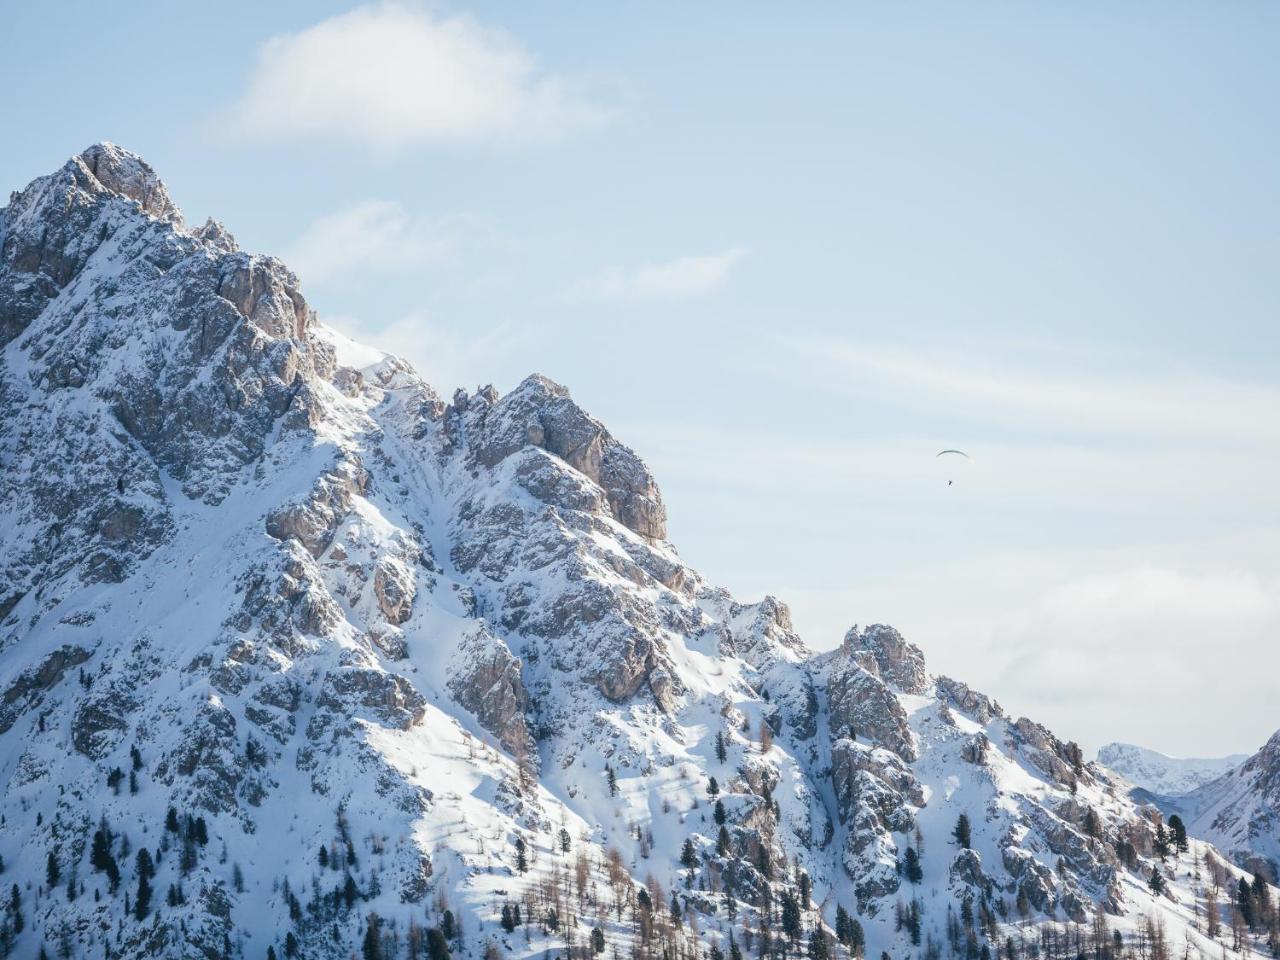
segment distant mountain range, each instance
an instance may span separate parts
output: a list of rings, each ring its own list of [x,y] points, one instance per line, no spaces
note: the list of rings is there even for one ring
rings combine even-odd
[[[1123,776],[1136,786],[1155,794],[1171,796],[1187,793],[1221,776],[1248,758],[1245,753],[1218,758],[1176,758],[1142,747],[1125,743],[1109,743],[1097,752],[1097,761]]]

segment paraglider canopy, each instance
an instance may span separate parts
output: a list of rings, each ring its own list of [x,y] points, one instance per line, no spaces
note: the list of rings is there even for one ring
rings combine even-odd
[[[958,458],[964,462],[969,464],[973,464],[973,458],[968,454],[962,450],[951,448],[942,450],[936,454],[935,460],[942,459],[946,461],[950,461],[954,458]],[[947,486],[952,486],[954,482],[954,478],[947,478]]]

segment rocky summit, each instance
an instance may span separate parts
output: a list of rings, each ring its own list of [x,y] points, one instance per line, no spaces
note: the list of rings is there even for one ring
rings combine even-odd
[[[223,225],[187,226],[163,183],[141,158],[100,143],[14,194],[0,220],[0,857],[0,956],[123,958],[567,957],[603,954],[671,960],[771,957],[1164,958],[1276,949],[1277,891],[1128,795],[1128,785],[1050,731],[958,680],[931,674],[921,651],[890,626],[853,627],[834,651],[811,652],[776,598],[743,603],[685,564],[670,541],[662,493],[643,460],[550,380],[534,374],[505,396],[490,387],[443,397],[401,360],[361,348],[324,326],[283,262],[243,252]],[[1236,897],[1245,879],[1248,923]]]

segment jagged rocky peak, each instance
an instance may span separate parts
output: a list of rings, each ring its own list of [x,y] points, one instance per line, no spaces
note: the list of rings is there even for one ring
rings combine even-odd
[[[173,202],[166,187],[151,166],[138,155],[107,141],[90,146],[70,162],[89,174],[102,189],[135,201],[143,212],[151,216],[181,224],[182,218],[181,212]]]
[[[855,917],[866,955],[910,956],[959,933],[953,917],[976,911],[964,954],[1029,942],[1065,916],[1133,930],[1152,913],[1179,924],[1204,904],[1186,860],[1168,867],[1168,896],[1149,893],[1157,812],[1138,806],[1052,733],[955,680],[929,677],[920,649],[883,624],[850,631],[841,648],[816,655],[805,646],[780,599],[743,603],[684,563],[669,542],[662,494],[646,465],[553,381],[533,375],[504,396],[490,386],[444,403],[406,362],[359,347],[317,322],[285,264],[244,252],[216,221],[187,232],[161,181],[136,156],[103,144],[20,192],[0,214],[0,617],[0,857],[23,902],[0,910],[0,944],[23,915],[16,955],[98,956],[108,930],[112,957],[352,956],[375,922],[408,938],[411,926],[448,928],[456,956],[504,951],[525,960],[563,951],[565,931],[599,929],[620,957],[661,952],[640,939],[677,904],[671,955],[721,953],[789,916],[813,955],[832,956],[822,932],[842,922],[850,951]],[[533,903],[538,922],[503,930],[503,910]],[[659,887],[655,914],[646,919],[640,892]],[[1243,810],[1230,789],[1221,808],[1237,823]],[[1250,771],[1276,770],[1280,744]],[[1267,774],[1235,786],[1269,790]],[[955,836],[963,813],[973,836]]]
[[[906,641],[895,628],[881,624],[873,624],[859,631],[856,625],[845,636],[842,647],[845,653],[855,658],[869,671],[905,693],[922,694],[929,688],[930,682],[922,652],[917,646]]]
[[[493,466],[530,444],[545,450],[562,459],[602,488],[616,520],[644,536],[660,540],[666,536],[666,511],[657,484],[647,468],[631,449],[618,442],[598,420],[588,414],[570,398],[568,389],[536,373],[499,399],[491,387],[474,398],[484,406],[472,448],[476,460],[486,466]]]
[[[27,527],[27,534],[0,561],[0,609],[10,608],[36,584],[77,567],[96,580],[119,581],[173,531],[172,506],[163,486],[166,474],[190,497],[214,504],[226,496],[242,470],[261,457],[276,427],[308,430],[316,423],[315,384],[333,373],[333,348],[310,335],[313,317],[292,273],[277,260],[238,253],[226,232],[210,226],[189,235],[163,183],[142,159],[111,144],[99,144],[17,193],[0,214],[0,346],[17,341],[0,383],[0,396],[9,415],[0,441],[12,467],[0,479],[0,495]]]

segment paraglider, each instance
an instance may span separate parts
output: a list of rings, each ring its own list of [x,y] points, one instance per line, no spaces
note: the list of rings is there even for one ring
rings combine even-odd
[[[960,458],[967,463],[972,464],[973,460],[971,456],[962,450],[948,448],[943,450],[936,454],[935,459],[946,457],[956,457]],[[946,483],[948,487],[953,486],[954,480],[949,478]]]

